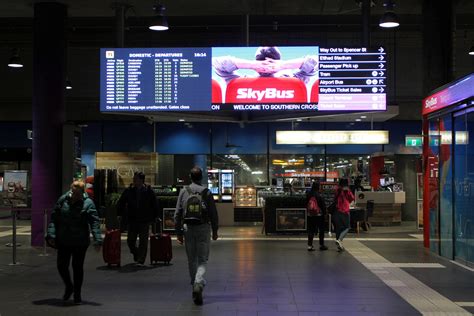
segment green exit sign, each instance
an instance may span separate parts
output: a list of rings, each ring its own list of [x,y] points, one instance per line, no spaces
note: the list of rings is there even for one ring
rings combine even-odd
[[[421,147],[423,144],[423,137],[420,135],[414,135],[408,136],[408,134],[405,138],[405,146],[408,147]]]

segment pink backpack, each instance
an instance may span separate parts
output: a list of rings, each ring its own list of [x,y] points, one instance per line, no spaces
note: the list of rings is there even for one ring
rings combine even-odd
[[[309,200],[308,203],[307,208],[309,215],[316,216],[320,216],[321,214],[321,209],[318,204],[316,197],[312,196]]]

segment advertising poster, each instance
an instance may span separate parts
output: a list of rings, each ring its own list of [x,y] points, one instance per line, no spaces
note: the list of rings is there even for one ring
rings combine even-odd
[[[175,223],[174,218],[175,208],[163,208],[163,231],[174,231],[175,229]]]
[[[3,187],[4,205],[16,207],[27,207],[27,184],[28,172],[25,170],[6,170],[4,174]]]
[[[421,200],[422,201],[417,201],[417,223],[418,229],[422,229],[423,227],[423,201]]]
[[[305,231],[307,228],[306,218],[307,214],[306,213],[306,209],[302,208],[276,208],[276,231]]]

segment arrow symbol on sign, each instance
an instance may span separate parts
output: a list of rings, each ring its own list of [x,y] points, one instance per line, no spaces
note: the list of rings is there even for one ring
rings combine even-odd
[[[384,90],[385,89],[381,88],[380,87],[379,92],[384,92]]]
[[[383,79],[379,79],[378,83],[380,84],[384,84],[384,80]]]
[[[384,74],[384,72],[380,71],[379,74],[381,76],[385,75]]]
[[[382,64],[379,64],[379,68],[384,68],[384,64],[380,63]]]
[[[384,58],[381,54],[381,57],[380,55],[378,59],[380,60],[384,60]]]
[[[377,50],[381,53],[384,52],[384,48],[382,47],[381,47]]]

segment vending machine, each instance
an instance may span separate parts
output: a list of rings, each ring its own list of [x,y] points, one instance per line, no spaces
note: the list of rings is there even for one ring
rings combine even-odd
[[[221,201],[224,202],[232,202],[233,198],[234,190],[234,170],[220,170],[221,197]]]
[[[219,174],[219,170],[215,169],[211,169],[209,170],[208,171],[208,188],[211,192],[213,195],[214,200],[218,201],[220,197]]]

